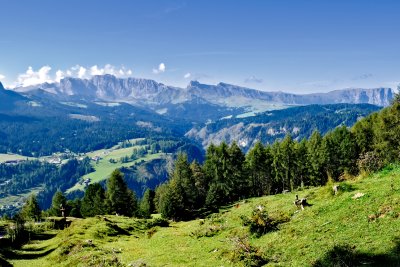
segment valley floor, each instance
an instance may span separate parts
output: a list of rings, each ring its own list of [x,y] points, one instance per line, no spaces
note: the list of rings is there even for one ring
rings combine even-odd
[[[260,266],[255,264],[251,265],[251,254],[238,255],[238,239],[250,243],[256,254],[262,254],[267,266],[355,266],[400,266],[400,167],[392,166],[374,175],[340,183],[339,195],[332,195],[332,185],[318,188],[312,188],[286,194],[249,199],[238,203],[206,218],[185,222],[171,222],[169,227],[148,226],[149,221],[113,216],[99,217],[84,219],[75,219],[69,228],[59,231],[52,230],[33,240],[19,249],[5,255],[14,266],[202,266]],[[264,206],[270,216],[283,219],[284,223],[280,224],[277,229],[258,238],[249,234],[247,227],[243,226],[242,217],[249,217],[255,207],[260,205]],[[302,211],[292,204],[296,195],[306,197],[311,206]]]

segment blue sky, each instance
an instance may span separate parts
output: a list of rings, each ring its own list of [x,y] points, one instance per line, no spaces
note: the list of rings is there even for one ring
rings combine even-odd
[[[163,83],[184,87],[192,78],[206,83],[225,82],[268,91],[283,91],[299,93],[326,91],[348,87],[393,87],[400,82],[400,1],[388,0],[215,0],[151,1],[117,0],[113,1],[77,0],[60,1],[52,0],[0,0],[1,19],[0,30],[0,80],[10,87],[19,84],[28,85],[43,81],[54,81],[65,76],[88,77],[93,74],[110,73],[123,77],[129,76],[154,79]]]

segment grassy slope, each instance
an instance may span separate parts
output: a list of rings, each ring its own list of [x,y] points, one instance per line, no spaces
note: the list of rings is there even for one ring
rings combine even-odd
[[[0,163],[3,163],[7,161],[16,160],[20,160],[33,159],[33,158],[20,155],[16,154],[1,154],[0,152]]]
[[[43,186],[41,187],[35,187],[30,189],[23,193],[15,195],[9,195],[5,197],[1,197],[0,200],[0,206],[5,205],[10,205],[10,203],[14,203],[13,204],[17,202],[24,203],[29,196],[30,195],[39,193],[39,191],[43,190]]]
[[[297,192],[301,197],[307,197],[312,206],[303,211],[297,211],[293,204],[294,193],[250,199],[236,207],[228,208],[206,219],[203,225],[199,220],[185,222],[173,223],[167,228],[158,228],[151,238],[147,237],[145,230],[141,230],[139,220],[111,216],[107,217],[121,228],[129,231],[130,235],[121,234],[114,236],[108,236],[116,232],[112,225],[99,218],[93,218],[75,221],[70,228],[60,232],[55,238],[43,241],[34,241],[16,253],[22,253],[18,258],[33,258],[28,259],[11,260],[15,266],[95,266],[101,266],[101,262],[116,265],[117,261],[125,266],[131,263],[145,262],[149,266],[240,266],[240,263],[234,263],[229,260],[233,248],[231,237],[247,233],[247,229],[242,226],[240,216],[249,216],[253,208],[260,204],[264,205],[272,216],[287,217],[291,220],[279,226],[279,230],[267,234],[258,239],[254,237],[250,239],[252,244],[260,248],[270,260],[268,266],[311,266],[336,245],[349,244],[358,254],[394,256],[396,260],[396,264],[400,264],[399,256],[394,255],[394,248],[400,244],[395,242],[400,236],[400,166],[391,170],[387,169],[373,176],[346,182],[347,190],[334,197],[330,192],[330,187],[314,188]],[[210,232],[210,228],[218,229],[213,237],[197,237],[203,233]],[[356,199],[351,198],[358,192],[365,193],[363,197]],[[87,238],[93,240],[94,247],[86,245]],[[378,264],[374,261],[373,266]]]
[[[120,160],[121,158],[126,156],[130,157],[132,154],[134,149],[138,149],[145,146],[140,146],[138,145],[126,148],[117,148],[120,146],[118,145],[112,148],[108,149],[104,149],[91,152],[85,155],[89,157],[93,157],[97,156],[102,158],[96,163],[92,161],[92,165],[95,171],[86,175],[81,178],[84,180],[90,178],[92,183],[99,182],[108,178],[108,177],[115,169],[123,167],[129,167],[134,165],[135,163],[143,161],[149,161],[155,159],[161,158],[165,155],[164,153],[148,154],[143,157],[131,162],[125,163],[121,163]],[[84,185],[77,184],[71,188],[66,191],[69,192],[76,190],[84,190]],[[144,139],[131,139],[130,142],[134,143]],[[117,161],[117,163],[111,163],[110,159]]]

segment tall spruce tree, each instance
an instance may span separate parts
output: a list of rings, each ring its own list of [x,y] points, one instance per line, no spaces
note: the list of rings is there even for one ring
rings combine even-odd
[[[32,195],[29,196],[21,210],[21,216],[26,220],[32,220],[38,221],[40,218],[41,214],[41,210],[37,201],[36,196],[32,194]]]
[[[281,182],[282,190],[287,190],[292,191],[294,188],[294,181],[293,181],[295,161],[294,143],[290,134],[287,134],[281,143],[275,142],[273,146],[274,159],[273,163],[275,171],[276,179]]]
[[[322,143],[323,139],[319,131],[314,131],[309,139],[307,143],[307,155],[309,180],[308,184],[316,186],[317,185],[324,185],[327,181],[327,175],[325,166],[328,160],[328,155],[323,149]]]
[[[135,215],[138,209],[137,205],[137,201],[135,196],[133,192],[128,188],[126,183],[124,180],[123,175],[117,168],[111,175],[111,176],[107,181],[106,200],[107,210],[109,214],[116,214],[128,216],[132,216]]]
[[[309,169],[310,169],[308,160],[307,155],[307,140],[303,138],[301,142],[295,142],[294,147],[294,153],[295,155],[294,160],[293,183],[295,187],[303,186],[305,185],[309,185]]]
[[[190,165],[190,167],[197,192],[196,208],[201,208],[204,206],[207,193],[209,184],[207,177],[204,172],[201,165],[196,161],[193,161]]]
[[[81,211],[82,216],[87,217],[91,217],[97,215],[102,215],[106,213],[105,200],[106,196],[105,195],[105,191],[102,186],[98,183],[93,183],[95,184],[89,184],[85,192],[85,194],[82,200],[80,211]]]
[[[139,204],[140,209],[140,213],[142,217],[146,218],[150,218],[152,213],[156,212],[155,211],[155,207],[154,203],[155,193],[153,190],[149,189],[147,189],[144,194],[140,202],[140,206]]]
[[[187,218],[188,214],[185,209],[183,193],[183,189],[181,185],[177,183],[177,179],[171,179],[168,183],[164,189],[166,189],[160,197],[159,203],[159,210],[163,218],[171,219],[176,221],[181,220]]]
[[[249,185],[252,196],[260,196],[264,194],[270,194],[271,184],[270,170],[271,166],[268,166],[267,159],[267,154],[265,149],[261,142],[257,142],[255,146],[250,150],[246,156],[246,167],[248,172],[249,178]]]
[[[67,202],[66,198],[63,193],[59,190],[57,190],[52,199],[52,204],[49,210],[49,214],[53,216],[62,216],[61,208],[67,209],[66,202]]]
[[[346,126],[342,126],[335,129],[324,136],[322,146],[325,153],[327,153],[327,159],[326,166],[328,174],[335,180],[338,180],[341,175],[345,173],[355,174],[357,171],[356,165],[356,161],[358,157],[358,149],[357,144],[353,135],[347,128]]]

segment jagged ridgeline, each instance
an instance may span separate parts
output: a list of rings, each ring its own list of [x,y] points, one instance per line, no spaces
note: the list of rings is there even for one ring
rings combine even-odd
[[[235,118],[219,120],[215,122],[202,125],[197,125],[187,132],[186,136],[197,141],[202,143],[205,148],[212,144],[218,144],[224,141],[230,144],[235,140],[243,151],[247,151],[258,142],[265,144],[271,144],[276,140],[282,140],[288,133],[297,141],[310,137],[313,131],[317,130],[323,135],[334,128],[342,125],[350,127],[359,120],[371,113],[380,110],[381,107],[368,104],[330,104],[328,105],[313,105],[294,107],[284,109],[265,112],[244,118]]]

